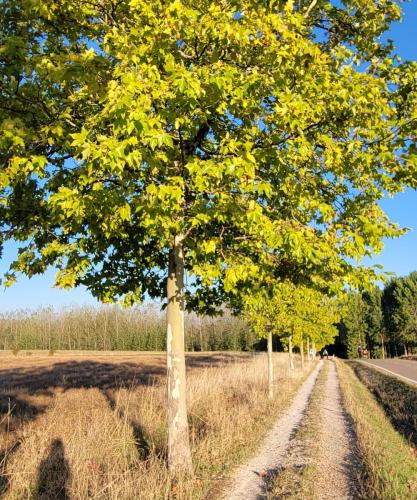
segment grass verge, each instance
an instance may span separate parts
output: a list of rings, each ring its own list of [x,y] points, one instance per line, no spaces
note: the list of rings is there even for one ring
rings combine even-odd
[[[8,458],[4,473],[7,483],[4,494],[9,499],[35,498],[39,500],[54,498],[89,499],[168,499],[195,500],[210,497],[220,492],[223,481],[234,465],[250,456],[279,413],[286,407],[314,365],[304,369],[289,370],[287,355],[276,354],[274,358],[276,381],[276,397],[271,403],[267,396],[267,378],[266,355],[257,355],[245,361],[230,361],[222,366],[198,368],[190,372],[187,386],[192,449],[196,475],[192,478],[180,478],[173,485],[166,468],[166,436],[165,387],[164,378],[157,379],[153,385],[142,385],[105,389],[97,387],[58,387],[48,389],[50,398],[32,419],[24,422],[12,437],[19,442],[19,446]],[[93,372],[85,373],[86,380],[92,381],[101,374]],[[99,370],[107,369],[103,364]]]
[[[373,394],[384,410],[396,430],[402,434],[415,447],[417,447],[417,392],[416,387],[390,375],[387,375],[376,369],[374,369],[359,362],[352,361],[352,366],[357,376]]]
[[[353,420],[364,467],[364,479],[363,484],[366,494],[366,498],[371,498],[376,500],[413,499],[417,498],[417,463],[414,450],[400,434],[396,432],[384,412],[372,395],[356,376],[353,370],[347,363],[338,361],[338,370],[342,392],[346,408]]]

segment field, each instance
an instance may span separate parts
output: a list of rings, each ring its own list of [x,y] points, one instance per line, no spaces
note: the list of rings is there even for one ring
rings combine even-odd
[[[195,476],[189,479],[178,478],[175,484],[170,480],[166,469],[165,358],[164,353],[56,353],[51,356],[47,352],[33,351],[20,354],[4,353],[0,375],[1,427],[1,491],[7,499],[93,498],[102,499],[203,498],[219,493],[227,482],[227,476],[233,466],[251,454],[265,431],[273,422],[305,378],[311,366],[290,372],[286,354],[274,354],[277,394],[273,402],[268,402],[266,359],[265,354],[225,353],[196,353],[187,355],[188,374],[188,402]]]

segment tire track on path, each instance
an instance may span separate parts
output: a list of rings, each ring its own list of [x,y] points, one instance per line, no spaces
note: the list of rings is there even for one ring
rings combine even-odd
[[[263,443],[254,457],[244,465],[238,468],[232,480],[232,486],[228,493],[222,498],[225,500],[261,500],[266,498],[266,484],[265,480],[279,468],[283,461],[284,456],[292,436],[301,422],[317,377],[323,365],[323,361],[320,361],[317,366],[309,376],[298,392],[290,406],[278,419],[271,430],[264,439]]]

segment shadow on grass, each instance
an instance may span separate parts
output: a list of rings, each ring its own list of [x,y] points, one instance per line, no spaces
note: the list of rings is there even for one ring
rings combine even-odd
[[[42,460],[38,467],[38,475],[36,491],[31,500],[69,500],[68,488],[68,484],[71,477],[69,464],[65,456],[65,451],[63,443],[60,439],[55,439],[51,444],[47,457]]]
[[[20,440],[12,433],[23,426],[25,422],[36,419],[39,414],[43,413],[45,406],[41,404],[35,405],[15,395],[7,394],[0,394],[0,432],[12,436],[12,440],[4,448],[0,450],[0,497],[6,494],[9,488],[9,477],[7,473],[7,463],[20,446]]]
[[[108,362],[89,360],[75,360],[52,363],[48,366],[19,367],[0,370],[0,396],[5,391],[14,392],[16,397],[21,392],[32,394],[47,393],[54,389],[59,388],[64,390],[76,388],[97,388],[101,390],[114,389],[124,386],[154,385],[156,381],[164,376],[166,372],[164,356],[160,355],[151,360],[132,362]],[[186,362],[188,370],[218,366],[233,362],[242,362],[248,359],[247,356],[216,354],[210,355],[195,355],[186,357]]]
[[[142,427],[138,422],[127,416],[126,412],[120,407],[116,403],[114,395],[111,391],[107,390],[102,392],[106,399],[112,411],[117,411],[118,417],[122,420],[126,419],[132,429],[135,441],[135,444],[140,458],[144,460],[148,459],[151,453],[150,445],[146,436],[145,432]]]
[[[104,394],[111,409],[116,410],[116,404],[112,393],[121,387],[133,388],[145,385],[157,385],[163,381],[166,372],[164,356],[150,353],[148,357],[138,358],[138,362],[112,360],[112,362],[88,360],[51,361],[48,365],[36,366],[36,359],[31,366],[19,366],[0,370],[0,431],[8,433],[13,439],[8,448],[0,451],[0,496],[6,494],[9,487],[9,481],[7,473],[7,463],[19,446],[18,431],[29,421],[35,420],[38,416],[46,411],[53,400],[56,390],[64,391],[76,388],[97,388]],[[244,354],[215,353],[211,354],[195,354],[186,357],[187,367],[190,371],[232,363],[245,361],[251,356]],[[133,430],[139,455],[146,459],[150,452],[150,447],[142,428],[137,422],[127,419]],[[62,455],[63,445],[56,443],[50,453],[58,457]],[[122,409],[117,409],[120,418],[127,418]],[[35,498],[67,498],[64,496],[50,497],[44,496]],[[155,450],[162,456],[167,450]]]
[[[390,420],[395,429],[399,432],[415,447],[417,447],[417,389],[398,379],[368,367],[358,362],[352,361],[351,365],[358,377],[372,393],[383,408],[385,413]]]

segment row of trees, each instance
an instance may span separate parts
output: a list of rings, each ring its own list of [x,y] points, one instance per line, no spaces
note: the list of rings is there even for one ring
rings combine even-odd
[[[364,256],[381,249],[383,237],[399,236],[403,231],[389,221],[377,203],[387,193],[393,194],[416,184],[417,81],[415,63],[399,62],[382,33],[402,15],[395,0],[347,0],[343,1],[205,0],[144,0],[87,2],[83,0],[3,0],[0,4],[0,222],[1,240],[18,241],[19,251],[4,279],[9,286],[21,272],[30,276],[57,267],[56,286],[68,288],[83,284],[101,301],[123,301],[128,305],[147,296],[166,301],[167,324],[168,428],[168,462],[171,472],[192,468],[188,434],[184,348],[184,308],[208,314],[224,303],[234,306],[249,289],[262,285],[269,289],[282,280],[331,294],[374,281],[376,271],[356,264]]]
[[[166,349],[166,321],[158,305],[152,305],[122,309],[114,304],[101,307],[72,307],[56,311],[51,308],[45,308],[34,311],[17,311],[0,314],[0,349],[19,350],[23,349],[70,350],[133,350],[140,351],[145,350],[162,351]],[[220,350],[249,351],[258,348],[259,338],[243,319],[231,315],[227,310],[222,316],[208,317],[200,317],[194,314],[187,314],[185,324],[185,346],[187,351],[215,351]]]
[[[393,279],[388,282],[383,289],[375,288],[369,292],[357,293],[351,292],[348,298],[346,311],[339,326],[340,335],[338,340],[348,357],[357,357],[358,346],[367,347],[373,357],[395,356],[413,353],[417,346],[417,272],[412,272],[410,275]]]
[[[341,308],[336,299],[329,297],[314,289],[288,282],[280,282],[269,288],[253,288],[252,293],[244,298],[244,307],[245,315],[254,330],[259,336],[268,338],[268,349],[269,397],[273,398],[272,337],[276,334],[280,339],[282,344],[288,348],[290,367],[294,369],[293,356],[293,346],[297,347],[301,355],[301,364],[304,365],[304,354],[306,349],[308,357],[328,344],[332,343],[337,333],[336,323],[340,320]]]

